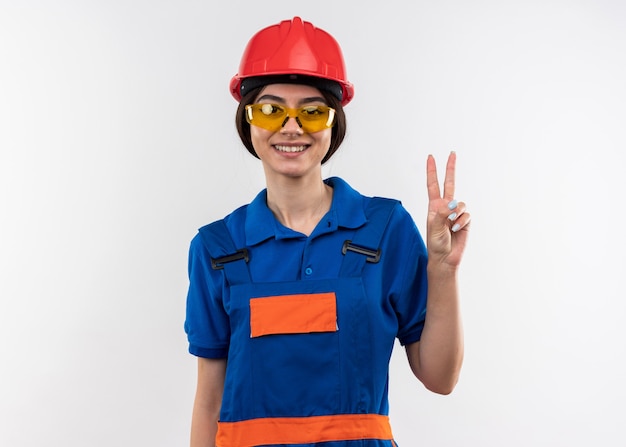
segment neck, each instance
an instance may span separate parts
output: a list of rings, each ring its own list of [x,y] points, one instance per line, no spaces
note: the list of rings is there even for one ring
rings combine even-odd
[[[267,205],[282,225],[309,236],[321,219],[329,211],[332,201],[332,188],[327,185],[319,178],[308,182],[301,178],[294,179],[278,184],[267,184]]]

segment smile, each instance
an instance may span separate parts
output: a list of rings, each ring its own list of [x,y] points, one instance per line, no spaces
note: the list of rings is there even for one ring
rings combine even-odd
[[[304,151],[307,147],[306,145],[296,146],[290,146],[276,145],[273,147],[279,151],[283,152],[287,152],[291,153],[300,152]]]

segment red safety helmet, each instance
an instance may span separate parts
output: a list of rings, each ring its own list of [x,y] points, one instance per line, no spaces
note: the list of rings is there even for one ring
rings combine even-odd
[[[338,84],[341,104],[344,106],[350,102],[354,95],[354,86],[347,80],[345,65],[341,48],[335,39],[325,31],[315,27],[311,22],[303,22],[298,16],[291,20],[286,20],[279,23],[265,28],[256,33],[249,41],[241,59],[238,73],[233,77],[230,83],[230,90],[233,97],[239,102],[242,97],[242,80],[264,76],[292,75],[292,82],[297,82],[297,76],[308,78],[333,81]],[[264,85],[266,82],[257,82],[256,85]]]

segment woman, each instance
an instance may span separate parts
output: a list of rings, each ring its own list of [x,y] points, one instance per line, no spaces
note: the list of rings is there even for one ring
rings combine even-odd
[[[189,263],[190,282],[185,326],[191,353],[198,357],[198,380],[192,420],[191,445],[229,447],[282,445],[339,447],[360,446],[395,446],[388,418],[387,382],[389,361],[396,336],[405,347],[412,373],[432,392],[450,394],[457,382],[463,358],[463,339],[458,299],[457,273],[471,221],[463,203],[454,200],[455,153],[448,160],[442,196],[433,157],[427,157],[427,176],[429,203],[426,245],[408,212],[396,200],[364,197],[339,178],[322,179],[321,167],[339,147],[345,135],[346,121],[343,108],[353,98],[353,86],[346,79],[342,51],[332,36],[297,17],[259,31],[248,43],[237,75],[231,80],[231,93],[240,102],[235,121],[241,138],[248,151],[262,161],[267,187],[250,204],[201,229],[191,243]]]

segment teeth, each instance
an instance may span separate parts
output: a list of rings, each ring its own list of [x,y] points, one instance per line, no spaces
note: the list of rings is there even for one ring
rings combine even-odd
[[[282,146],[276,145],[275,148],[280,151],[283,152],[289,152],[291,153],[304,151],[306,148],[306,146]]]

